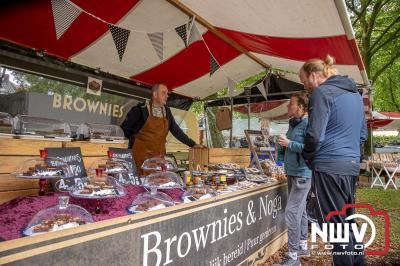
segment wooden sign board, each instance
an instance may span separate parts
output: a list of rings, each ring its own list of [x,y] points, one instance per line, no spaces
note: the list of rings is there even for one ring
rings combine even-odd
[[[209,199],[185,204],[146,213],[136,214],[86,225],[73,229],[5,242],[0,249],[0,262],[16,265],[112,265],[208,265],[212,266],[235,265],[254,265],[261,262],[267,253],[274,252],[283,245],[286,232],[284,209],[287,201],[287,183],[278,183],[273,185],[267,185],[224,195]]]

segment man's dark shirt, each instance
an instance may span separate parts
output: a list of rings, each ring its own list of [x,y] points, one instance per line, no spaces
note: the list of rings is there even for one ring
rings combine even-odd
[[[135,136],[137,135],[144,125],[149,115],[147,106],[143,102],[133,107],[128,113],[125,119],[121,125],[122,130],[123,129],[125,137],[129,139],[129,148],[132,148],[133,146]],[[169,107],[165,106],[166,115],[168,122],[169,130],[176,139],[190,147],[192,147],[197,144],[185,134],[177,124],[175,120]]]

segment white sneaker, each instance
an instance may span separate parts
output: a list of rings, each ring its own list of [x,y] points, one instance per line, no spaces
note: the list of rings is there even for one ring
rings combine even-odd
[[[285,256],[279,264],[273,264],[273,266],[299,266],[301,265],[300,261],[298,257],[297,258],[296,260],[292,258],[292,257],[287,254]]]

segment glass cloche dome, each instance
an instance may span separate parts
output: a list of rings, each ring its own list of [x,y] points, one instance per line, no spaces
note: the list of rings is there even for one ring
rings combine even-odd
[[[177,166],[173,160],[167,157],[159,156],[157,157],[153,157],[148,159],[144,161],[141,167],[143,170],[148,171],[168,171],[175,172],[178,170]]]
[[[194,201],[198,200],[205,199],[213,197],[217,195],[215,189],[212,188],[206,185],[204,185],[204,186],[200,184],[200,185],[188,188],[186,190],[183,194],[182,197],[183,201],[186,202]]]
[[[172,198],[166,194],[162,192],[159,192],[154,190],[150,192],[145,192],[138,195],[132,203],[132,205],[128,208],[128,212],[131,213],[138,213],[165,208],[174,205],[174,202]]]
[[[70,195],[74,197],[80,198],[84,198],[101,199],[106,198],[121,197],[126,195],[126,191],[122,184],[121,184],[114,178],[104,173],[102,169],[96,169],[96,175],[90,174],[89,175],[85,184],[80,184],[76,186],[70,191]]]
[[[59,204],[40,211],[33,217],[23,232],[23,234],[28,236],[67,229],[77,227],[81,225],[86,224],[93,223],[93,219],[90,213],[83,208],[77,205],[69,204],[69,196],[63,196],[59,198]]]
[[[16,170],[11,174],[19,178],[36,179],[49,179],[66,178],[74,176],[69,165],[64,161],[60,159],[51,157],[47,157],[47,150],[41,150],[41,157],[27,160],[20,164]]]
[[[147,188],[168,189],[181,188],[185,187],[183,183],[182,178],[175,173],[166,171],[167,172],[155,172],[151,174],[144,178],[143,182],[143,186]]]
[[[108,174],[117,174],[125,172],[129,172],[130,170],[128,167],[126,162],[120,159],[111,158],[105,157],[99,159],[92,163],[88,170],[89,173],[95,173],[97,168],[103,169],[103,173]]]

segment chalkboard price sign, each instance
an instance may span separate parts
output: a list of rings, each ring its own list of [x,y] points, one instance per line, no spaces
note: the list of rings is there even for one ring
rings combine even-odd
[[[46,148],[48,151],[48,157],[60,159],[66,162],[71,168],[73,175],[73,177],[56,180],[51,181],[53,189],[56,191],[67,191],[71,190],[74,186],[79,185],[82,189],[87,180],[87,175],[83,161],[81,151],[79,147],[71,147],[69,148]],[[51,160],[49,162],[51,165]]]
[[[110,147],[109,150],[111,153],[113,159],[119,159],[124,161],[126,166],[129,170],[129,172],[125,174],[120,174],[118,177],[119,182],[123,184],[134,184],[138,185],[142,184],[140,179],[137,175],[135,163],[134,163],[131,150],[130,149],[116,148]]]

